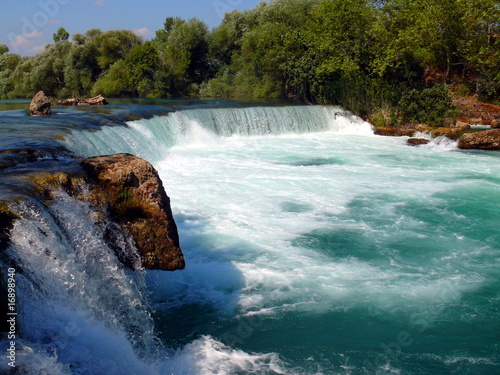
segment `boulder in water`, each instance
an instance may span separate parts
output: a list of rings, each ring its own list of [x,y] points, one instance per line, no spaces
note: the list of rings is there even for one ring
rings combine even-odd
[[[424,138],[410,138],[407,140],[407,144],[413,146],[429,144],[429,140]]]
[[[183,269],[185,265],[184,258],[179,245],[179,239],[176,225],[171,210],[169,198],[166,194],[158,173],[150,163],[130,154],[116,154],[118,155],[92,157],[82,161],[82,165],[91,180],[91,185],[97,186],[97,191],[90,193],[100,201],[103,194],[109,210],[115,221],[121,225],[134,239],[142,260],[143,266],[147,269],[174,270]]]
[[[49,99],[43,91],[39,91],[33,98],[30,104],[29,112],[31,116],[36,115],[46,116],[50,116],[52,112],[51,111],[51,104]]]
[[[461,149],[469,149],[492,150],[500,150],[500,129],[494,129],[490,130],[487,130],[474,133],[469,133],[463,134],[459,140],[458,147]]]

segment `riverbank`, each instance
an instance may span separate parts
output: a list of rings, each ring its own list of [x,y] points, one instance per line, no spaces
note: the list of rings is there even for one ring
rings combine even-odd
[[[454,97],[453,101],[454,111],[454,117],[447,120],[448,126],[432,126],[425,124],[408,123],[398,126],[378,126],[374,125],[374,130],[375,134],[385,136],[399,136],[418,137],[424,135],[431,138],[435,138],[445,136],[450,139],[457,141],[460,148],[471,149],[500,150],[500,131],[494,130],[500,127],[500,106],[489,103],[481,102],[473,98],[467,97]]]

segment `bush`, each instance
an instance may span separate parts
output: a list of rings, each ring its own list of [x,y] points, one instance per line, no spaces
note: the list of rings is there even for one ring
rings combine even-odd
[[[438,84],[429,88],[419,89],[412,89],[403,93],[399,101],[398,106],[400,108],[402,116],[404,122],[419,123],[424,123],[429,125],[438,126],[443,124],[445,119],[452,109],[452,101],[447,88],[446,84]]]

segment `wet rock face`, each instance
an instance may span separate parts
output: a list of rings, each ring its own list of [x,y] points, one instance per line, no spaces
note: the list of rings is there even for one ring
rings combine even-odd
[[[118,223],[132,236],[135,241],[141,257],[143,266],[147,269],[174,270],[185,268],[184,258],[179,245],[179,239],[176,225],[171,211],[170,200],[166,194],[162,183],[157,172],[149,162],[129,154],[116,154],[118,155],[93,157],[84,160],[80,163],[86,172],[93,188],[90,193],[90,201],[96,204],[106,205],[114,220]]]
[[[462,149],[469,149],[492,150],[500,150],[500,129],[494,129],[473,133],[468,133],[463,135],[459,140],[458,147]]]
[[[51,111],[51,105],[50,101],[43,91],[39,91],[33,98],[30,104],[29,112],[31,116],[36,115],[46,116],[50,116],[52,112]]]
[[[17,219],[17,215],[9,209],[7,204],[4,202],[0,202],[0,255],[4,251],[7,245],[9,238],[10,231],[12,227],[14,220]]]
[[[20,218],[8,208],[10,203],[18,199],[22,200],[28,197],[35,199],[48,206],[52,204],[61,190],[78,200],[86,202],[90,205],[90,215],[95,224],[103,230],[104,239],[124,266],[135,270],[140,268],[166,270],[176,270],[185,268],[184,257],[180,248],[177,228],[171,210],[170,203],[157,172],[149,162],[129,154],[119,154],[111,156],[103,156],[61,163],[56,160],[48,164],[44,164],[44,168],[26,166],[12,175],[4,172],[3,178],[8,180],[4,196],[0,197],[0,255],[9,243],[10,231],[15,220]],[[136,247],[138,254],[129,255],[128,250],[119,245],[124,238]],[[26,150],[6,150],[7,156],[21,154]],[[33,155],[34,160],[24,160],[28,165],[30,161],[36,164],[37,155]],[[9,186],[15,186],[15,193],[9,191]]]

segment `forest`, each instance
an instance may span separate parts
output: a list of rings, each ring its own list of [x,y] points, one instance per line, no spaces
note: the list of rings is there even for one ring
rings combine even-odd
[[[227,13],[219,26],[211,30],[201,21],[195,18],[187,20],[169,17],[153,39],[147,41],[127,30],[102,31],[97,29],[71,35],[62,27],[54,36],[54,41],[36,56],[24,57],[9,52],[8,46],[0,45],[0,99],[31,98],[39,89],[56,98],[91,96],[164,98],[193,96],[235,98],[285,98],[307,103],[338,104],[380,125],[394,125],[411,122],[440,125],[452,111],[451,100],[452,95],[469,96],[498,104],[500,96],[500,5],[497,0],[275,0],[271,2],[262,2],[254,9]]]

